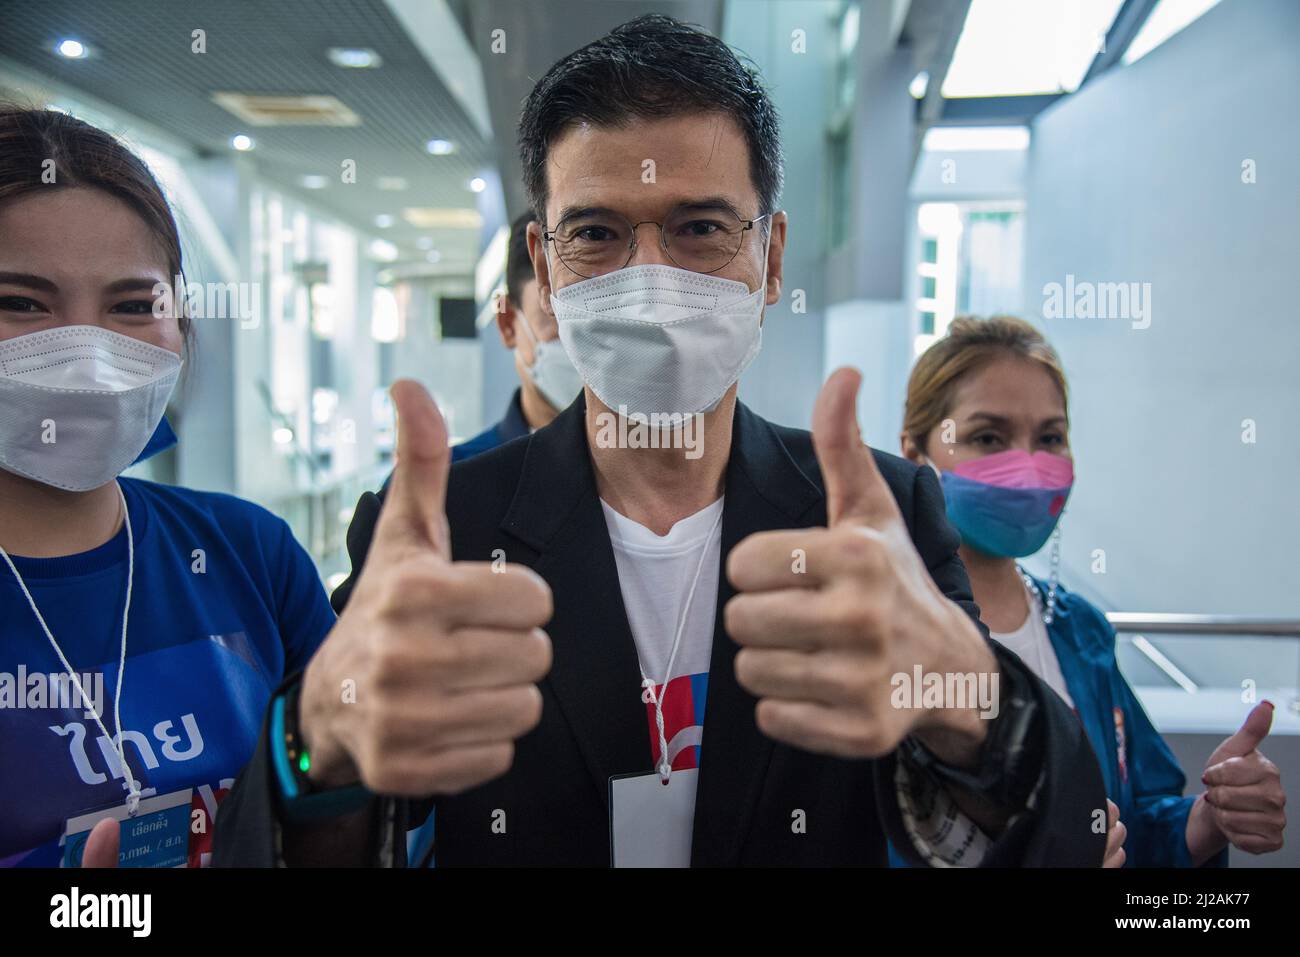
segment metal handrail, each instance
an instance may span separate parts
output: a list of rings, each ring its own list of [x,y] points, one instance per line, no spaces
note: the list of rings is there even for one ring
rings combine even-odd
[[[1108,612],[1105,616],[1117,633],[1131,634],[1134,647],[1156,667],[1174,682],[1190,693],[1198,692],[1197,684],[1167,656],[1148,641],[1142,634],[1223,635],[1242,635],[1271,638],[1300,637],[1300,621],[1280,619],[1257,619],[1232,615],[1218,615]],[[1293,709],[1300,710],[1300,697],[1291,703]]]
[[[1259,619],[1230,615],[1107,612],[1106,618],[1119,633],[1140,631],[1163,634],[1199,634],[1246,635],[1264,637],[1300,637],[1300,620],[1288,619]]]

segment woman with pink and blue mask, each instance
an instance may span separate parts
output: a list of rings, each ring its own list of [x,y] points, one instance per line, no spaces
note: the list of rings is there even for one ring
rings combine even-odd
[[[1076,478],[1070,446],[1067,384],[1058,355],[1034,327],[1018,318],[998,316],[987,319],[961,317],[918,359],[909,380],[901,445],[907,459],[934,467],[941,477],[949,520],[961,536],[960,555],[968,571],[977,604],[993,638],[1015,652],[1073,708],[1083,722],[1102,769],[1112,807],[1106,866],[1226,866],[1228,845],[1256,855],[1278,850],[1283,842],[1285,796],[1277,767],[1258,750],[1272,724],[1273,705],[1265,700],[1251,710],[1240,729],[1206,758],[1201,793],[1184,797],[1184,775],[1118,668],[1115,653],[1115,632],[1102,612],[1058,582],[1060,518]],[[1036,553],[1051,541],[1050,578],[1030,576],[1016,561]]]

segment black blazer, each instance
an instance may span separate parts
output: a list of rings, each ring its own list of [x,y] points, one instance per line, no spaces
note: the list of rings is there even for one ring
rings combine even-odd
[[[490,561],[501,548],[507,560],[531,566],[553,591],[554,615],[546,627],[554,650],[553,667],[540,686],[545,701],[540,725],[517,742],[514,764],[506,775],[465,793],[436,799],[438,865],[609,865],[608,778],[653,769],[635,648],[623,606],[617,570],[588,454],[581,397],[547,427],[451,467],[447,503],[454,558]],[[886,865],[886,834],[907,855],[914,856],[901,824],[893,785],[894,758],[845,761],[777,743],[760,733],[753,718],[756,699],[737,684],[732,663],[738,647],[724,632],[722,607],[735,592],[722,572],[719,582],[692,850],[692,865]],[[986,864],[1098,866],[1105,838],[1093,832],[1093,809],[1106,807],[1101,775],[1080,723],[1067,706],[1010,653],[993,643],[1002,670],[1014,670],[1040,702],[1045,778],[1035,804],[1002,833]],[[809,432],[773,425],[737,403],[725,489],[721,557],[754,531],[825,525],[826,504]],[[954,532],[946,521],[941,489],[930,470],[876,450],[875,459],[898,502],[916,547],[941,590],[979,622]],[[253,760],[219,810],[215,864],[273,864],[275,787],[264,736]],[[354,573],[331,597],[341,612],[364,561],[383,500],[367,492],[359,502],[347,538]],[[401,827],[421,822],[431,804],[398,805],[396,855],[404,858]],[[790,827],[795,809],[805,813],[804,834]],[[498,811],[505,811],[505,834],[492,829]]]

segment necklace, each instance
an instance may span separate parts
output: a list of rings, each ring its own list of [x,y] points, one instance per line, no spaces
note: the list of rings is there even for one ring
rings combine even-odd
[[[1045,601],[1040,590],[1032,577],[1027,574],[1018,563],[1016,567],[1025,585],[1033,594],[1037,595],[1044,608],[1042,619],[1044,625],[1050,625],[1054,619],[1054,615],[1059,581],[1060,551],[1060,525],[1053,531],[1047,594]]]
[[[112,742],[123,774],[126,778],[128,794],[126,804],[130,817],[136,816],[141,796],[140,787],[126,762],[122,740],[120,712],[122,682],[125,663],[129,614],[133,581],[134,559],[133,534],[126,499],[119,483],[117,489],[127,536],[128,550],[128,569],[125,606],[123,611],[119,661],[114,701],[114,719],[117,731],[117,736],[110,736],[99,712],[92,704],[78,676],[53,635],[20,573],[7,552],[0,546],[0,556],[8,566],[57,656],[81,696],[81,700],[91,711],[103,735]]]

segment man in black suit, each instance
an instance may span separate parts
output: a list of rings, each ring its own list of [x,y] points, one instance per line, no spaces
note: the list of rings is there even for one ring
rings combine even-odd
[[[401,834],[436,809],[438,864],[885,864],[887,837],[914,864],[1098,866],[1104,856],[1106,807],[1100,772],[1077,719],[1018,659],[986,640],[933,473],[863,445],[854,412],[859,375],[840,369],[818,395],[812,433],[771,425],[736,400],[736,380],[757,347],[762,308],[779,300],[787,220],[777,208],[781,174],[776,114],[758,81],[719,40],[665,17],[641,17],[555,64],[527,101],[519,132],[529,193],[539,217],[528,237],[540,293],[587,388],[550,426],[449,469],[445,428],[434,402],[414,383],[398,383],[399,461],[387,493],[362,497],[348,537],[354,575],[333,596],[341,620],[305,673],[285,682],[255,757],[219,812],[217,864],[404,863]],[[687,413],[652,446],[628,438],[639,414]],[[665,563],[659,543],[679,543]]]

